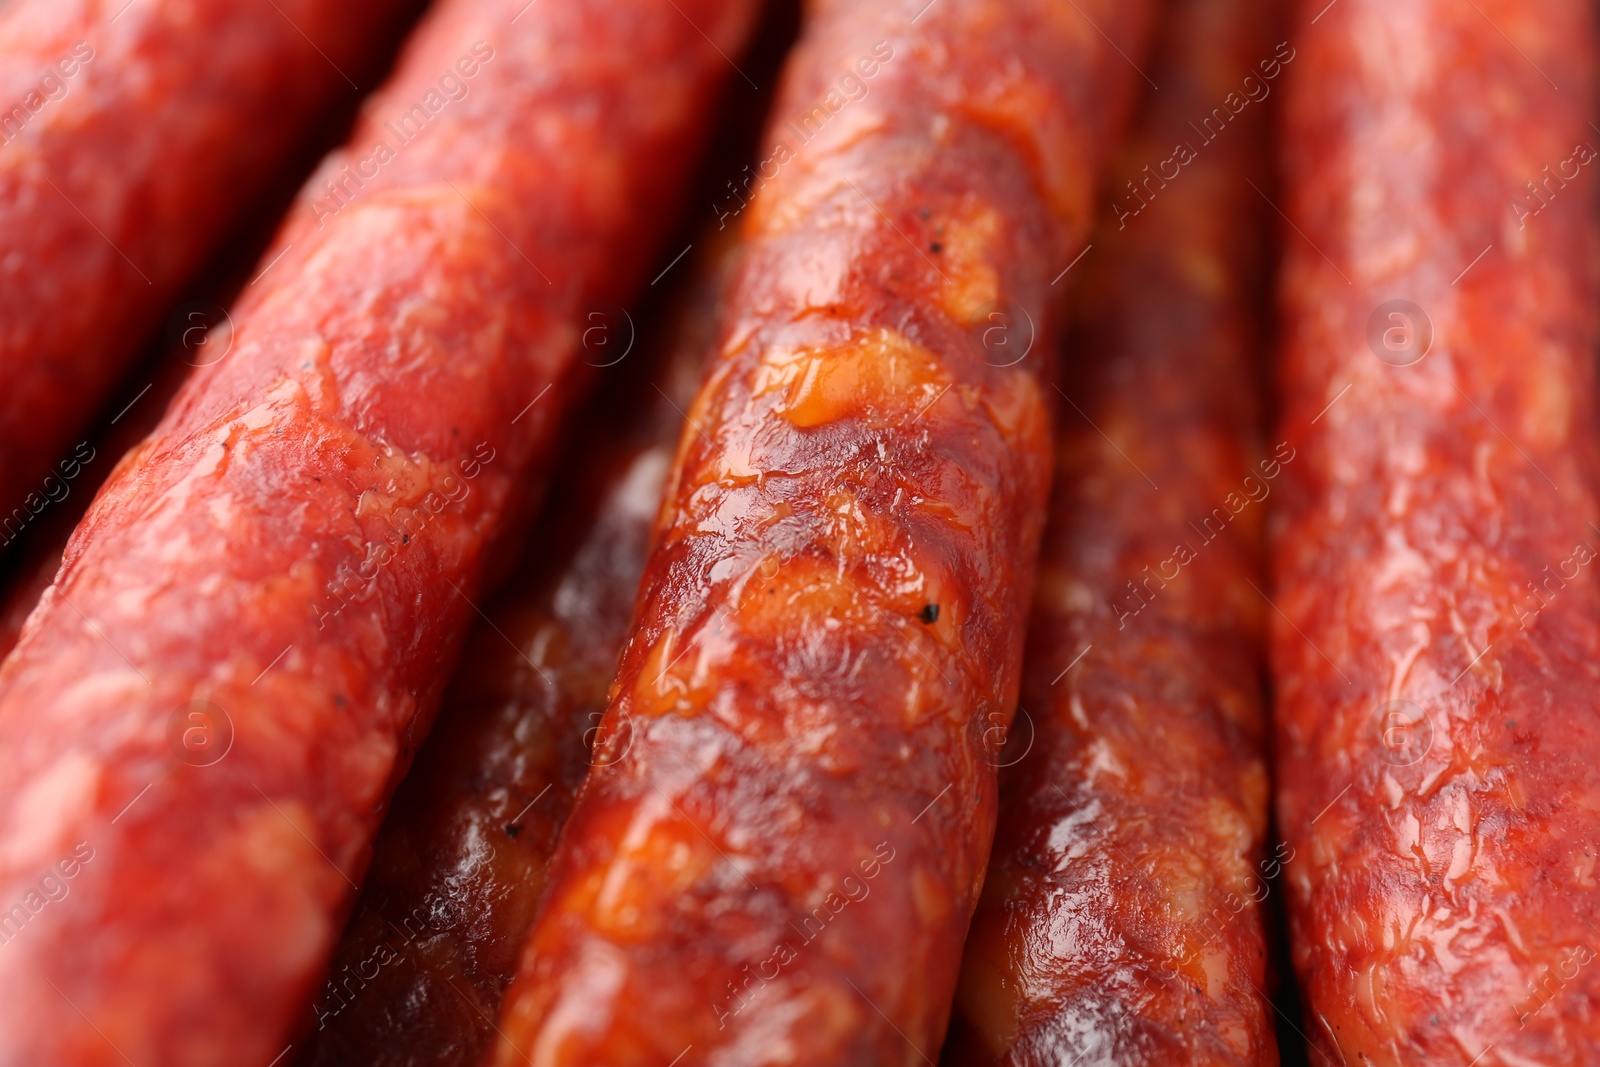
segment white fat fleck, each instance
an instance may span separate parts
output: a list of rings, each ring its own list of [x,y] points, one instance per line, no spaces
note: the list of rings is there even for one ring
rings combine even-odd
[[[52,715],[52,720],[67,727],[87,725],[87,717],[78,715],[80,710],[122,706],[135,706],[150,689],[147,680],[133,669],[119,662],[116,667],[97,671],[82,676],[73,681],[57,700]],[[129,732],[139,733],[147,730],[138,716],[125,716],[112,726],[96,725],[97,738],[105,744],[115,744],[126,740]],[[160,727],[156,727],[153,736],[159,736]]]
[[[1496,1047],[1495,1053],[1507,1067],[1547,1067],[1548,1060],[1525,1057],[1509,1047]],[[1480,1047],[1487,1047],[1490,1039],[1484,1037],[1474,1031],[1468,1039],[1456,1038],[1458,1047],[1464,1050]]]
[[[1108,774],[1124,780],[1127,776],[1127,767],[1110,743],[1101,737],[1091,744],[1088,759],[1085,766],[1089,775]]]
[[[1379,784],[1385,802],[1391,810],[1398,808],[1405,795],[1404,789],[1390,771],[1385,770],[1379,780]]]
[[[1413,622],[1410,628],[1412,643],[1397,655],[1391,656],[1390,663],[1391,668],[1386,700],[1400,700],[1406,691],[1406,681],[1419,656],[1432,644],[1431,628],[1426,622],[1420,620]]]
[[[619,844],[595,901],[595,911],[604,915],[624,912],[632,908],[622,903],[629,892],[629,884],[637,869],[635,856],[646,851],[658,825],[678,819],[677,814],[669,800],[658,791],[652,790],[651,794],[644,797]]]
[[[57,759],[16,796],[11,819],[3,838],[0,869],[25,873],[34,869],[47,867],[71,849],[76,829],[90,821],[102,774],[101,763],[85,751],[70,751]]]
[[[571,992],[557,999],[533,1047],[530,1063],[553,1064],[566,1060],[564,1048],[576,1035],[589,1033],[609,1016],[625,984],[627,969],[621,950],[599,939],[589,938],[583,942],[580,958],[575,961],[564,987]]]
[[[1385,97],[1394,104],[1364,127],[1359,155],[1373,154],[1396,162],[1395,167],[1419,176],[1416,189],[1432,188],[1430,180],[1442,164],[1439,139],[1428,109],[1439,58],[1419,12],[1396,11],[1391,7],[1381,11],[1355,13],[1363,26],[1349,38],[1356,43],[1356,59],[1363,76],[1384,87]],[[1396,187],[1388,180],[1392,171],[1355,168],[1344,175],[1357,236],[1351,247],[1367,250],[1356,268],[1366,277],[1385,277],[1416,264],[1423,251],[1422,237],[1438,225],[1437,213],[1422,199]]]
[[[238,414],[229,425],[229,430],[259,431],[269,428],[281,420],[283,416],[283,407],[276,396],[269,394],[267,400]],[[280,397],[284,392],[303,393],[303,386],[293,380],[279,384],[272,392]]]
[[[1110,1015],[1104,1010],[1111,1005],[1100,1003],[1082,1011],[1069,1010],[1058,1016],[1055,1028],[1070,1036],[1063,1043],[1076,1050],[1076,1057],[1070,1061],[1071,1067],[1114,1067],[1118,1062],[1116,1038],[1127,1022],[1120,1011]]]
[[[1096,835],[1086,832],[1096,821],[1103,807],[1097,798],[1092,798],[1081,807],[1055,822],[1050,829],[1047,846],[1047,854],[1054,858],[1054,869],[1058,871],[1066,870],[1073,862],[1089,852],[1095,845]]]
[[[1470,876],[1473,870],[1475,854],[1474,838],[1469,834],[1456,838],[1452,845],[1449,864],[1444,876],[1445,883],[1457,883]]]
[[[630,466],[623,480],[613,494],[613,498],[629,518],[650,519],[654,517],[660,504],[660,499],[671,457],[665,449],[650,449],[639,455]]]
[[[1076,614],[1088,614],[1094,606],[1094,596],[1088,585],[1080,581],[1072,580],[1067,584],[1062,602],[1063,609]]]
[[[1492,914],[1498,921],[1505,931],[1509,942],[1518,953],[1526,955],[1529,951],[1526,941],[1511,909],[1502,907],[1493,910]]]
[[[1419,584],[1427,582],[1432,576],[1432,570],[1426,557],[1409,545],[1403,530],[1392,528],[1385,532],[1382,551],[1376,563],[1369,585],[1380,597],[1406,591]],[[1404,625],[1409,619],[1398,616],[1391,611],[1388,618],[1380,620],[1383,627]]]
[[[774,1065],[794,1065],[802,1062],[797,1034],[809,1047],[819,1027],[831,1034],[848,1033],[859,1028],[859,1023],[847,1004],[841,1004],[837,993],[827,988],[794,989],[779,971],[779,979],[754,987],[740,1016],[718,1063],[758,1063]]]

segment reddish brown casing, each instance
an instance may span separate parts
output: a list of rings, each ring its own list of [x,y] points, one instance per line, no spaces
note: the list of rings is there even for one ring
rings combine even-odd
[[[402,785],[375,843],[372,867],[313,1010],[312,1029],[300,1062],[306,1067],[476,1066],[494,1036],[493,1025],[544,884],[545,870],[580,783],[592,762],[628,743],[622,736],[592,752],[647,557],[651,532],[680,428],[716,335],[716,299],[736,248],[730,228],[659,332],[665,353],[633,352],[628,368],[644,393],[627,404],[608,396],[567,450],[575,463],[556,480],[524,566],[468,638],[460,667],[442,701],[439,722]],[[609,360],[625,341],[626,323],[595,322],[612,334],[590,346],[588,360]]]
[[[189,381],[152,437],[125,458],[69,544],[61,573],[0,673],[0,909],[9,909],[70,860],[69,894],[24,913],[0,950],[0,1065],[266,1065],[286,1050],[286,1030],[311,999],[367,855],[379,811],[436,706],[495,541],[544,467],[553,429],[577,384],[579,337],[590,301],[623,301],[644,272],[703,130],[703,120],[754,15],[747,0],[446,1],[432,11],[344,149],[323,165],[236,310],[233,352]]]
[[[1025,612],[1050,476],[1050,424],[1042,354],[1054,338],[1050,283],[1082,248],[1101,164],[1138,75],[1110,41],[1137,55],[1150,12],[1130,3],[835,0],[814,5],[773,115],[760,187],[743,220],[747,243],[723,321],[721,354],[690,414],[606,724],[632,746],[588,777],[553,863],[548,892],[500,1023],[499,1065],[918,1064],[942,1039],[965,931],[993,833],[995,771],[982,746],[987,714],[1014,706]]]
[[[1273,538],[1279,818],[1296,856],[1288,865],[1293,945],[1313,1038],[1332,1061],[1374,1067],[1550,1067],[1600,1063],[1600,931],[1594,922],[1600,823],[1600,566],[1600,452],[1595,405],[1597,216],[1594,196],[1596,33],[1593,5],[1552,0],[1344,0],[1327,10],[1316,0],[1300,5],[1284,135],[1286,259],[1282,278],[1284,433],[1296,453]]]
[[[1150,74],[1157,85],[1112,181],[1112,207],[1084,261],[1058,411],[1057,473],[1030,625],[1019,715],[1001,752],[1001,814],[987,882],[970,932],[945,1062],[955,1067],[1044,1067],[1078,1062],[1129,1067],[1277,1064],[1272,1012],[1266,998],[1264,900],[1283,855],[1264,855],[1269,796],[1265,756],[1262,524],[1285,455],[1262,456],[1257,324],[1264,294],[1264,201],[1249,183],[1266,181],[1267,101],[1295,50],[1273,37],[1272,0],[1174,0]]]
[[[0,6],[0,543],[47,497],[41,482],[70,448],[187,279],[259,197],[320,115],[371,86],[404,22],[420,7],[416,0],[16,0]]]

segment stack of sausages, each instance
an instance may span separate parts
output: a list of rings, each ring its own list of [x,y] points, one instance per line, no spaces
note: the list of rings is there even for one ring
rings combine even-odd
[[[1600,413],[1596,407],[1600,26],[1573,0],[809,0],[323,0],[9,0],[0,6],[0,991],[0,1067],[516,1067],[1375,1065],[1498,1067],[1600,1064],[1600,718]]]

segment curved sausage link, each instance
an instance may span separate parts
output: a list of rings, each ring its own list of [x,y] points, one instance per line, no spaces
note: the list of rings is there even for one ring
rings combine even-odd
[[[494,1036],[493,1024],[543,887],[545,870],[584,773],[628,740],[603,738],[598,727],[624,640],[677,436],[715,338],[717,297],[737,246],[729,229],[665,326],[665,358],[631,357],[645,375],[643,402],[619,403],[612,396],[569,449],[578,462],[553,485],[531,558],[468,638],[463,659],[441,704],[439,722],[402,785],[374,845],[374,858],[355,910],[316,1002],[303,1067],[434,1065],[476,1067]],[[624,325],[600,321],[620,338]]]
[[[1263,857],[1269,798],[1265,756],[1262,522],[1282,457],[1262,456],[1256,321],[1264,288],[1264,202],[1248,183],[1266,181],[1266,102],[1294,51],[1271,36],[1271,0],[1179,0],[1169,10],[1151,76],[1158,84],[1112,181],[1112,208],[1081,267],[1080,318],[1068,340],[1057,441],[1057,473],[1030,625],[1019,712],[1009,731],[992,726],[1002,777],[999,827],[981,902],[972,924],[945,1062],[955,1065],[1268,1065],[1278,1061],[1265,985],[1264,900],[1278,857]]]
[[[1594,904],[1600,841],[1600,725],[1593,713],[1600,635],[1600,496],[1595,394],[1597,217],[1594,197],[1596,42],[1593,6],[1561,0],[1482,0],[1459,8],[1445,0],[1344,0],[1317,19],[1321,2],[1301,4],[1285,131],[1287,254],[1282,280],[1284,433],[1296,453],[1274,546],[1279,820],[1296,854],[1288,867],[1294,953],[1318,1046],[1337,1062],[1370,1065],[1576,1066],[1600,1060],[1600,941]]]
[[[46,490],[39,484],[71,447],[180,288],[261,195],[322,114],[339,99],[352,102],[390,55],[388,47],[420,4],[409,0],[15,0],[0,7],[0,543],[7,542]]]
[[[1081,249],[1105,149],[1137,75],[1100,30],[1137,55],[1148,15],[1143,4],[834,1],[813,6],[771,123],[761,185],[743,220],[747,245],[724,312],[721,354],[693,406],[605,723],[632,746],[588,777],[554,860],[545,899],[499,1024],[498,1065],[912,1064],[937,1053],[993,828],[996,773],[981,749],[986,714],[1014,706],[1027,599],[1050,478],[1050,424],[1042,354],[1054,340],[1049,284]]]
[[[124,459],[68,545],[62,570],[0,674],[0,909],[0,1065],[267,1064],[285,1051],[287,1028],[310,1000],[362,871],[380,811],[436,707],[493,548],[545,467],[554,426],[578,386],[580,332],[591,301],[624,301],[643,274],[699,139],[701,123],[754,14],[745,0],[606,1],[449,0],[433,10],[343,149],[314,178],[237,308],[232,352],[190,379],[151,438]],[[42,878],[69,891],[30,909]]]

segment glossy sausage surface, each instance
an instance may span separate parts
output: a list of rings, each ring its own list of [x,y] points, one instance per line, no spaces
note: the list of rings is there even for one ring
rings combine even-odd
[[[1264,901],[1284,854],[1264,854],[1269,798],[1262,686],[1265,656],[1262,526],[1285,456],[1262,451],[1258,326],[1265,290],[1265,203],[1250,183],[1268,183],[1267,108],[1295,49],[1273,36],[1271,0],[1180,0],[1170,5],[1149,74],[1156,83],[1111,183],[1111,207],[1082,263],[1058,402],[1057,470],[1028,636],[1019,712],[1009,731],[992,724],[993,760],[1002,765],[999,824],[987,880],[968,940],[945,1062],[955,1067],[1063,1065],[1266,1065],[1278,1062],[1266,987]]]
[[[17,0],[0,8],[0,543],[9,539],[50,496],[43,480],[64,457],[190,276],[223,240],[325,113],[348,104],[372,85],[405,21],[420,7],[414,0]]]
[[[1051,470],[1045,353],[1055,338],[1050,283],[1083,247],[1099,171],[1137,74],[1101,31],[1137,54],[1149,11],[1131,3],[838,2],[816,3],[786,73],[751,202],[741,208],[746,246],[723,319],[720,356],[691,410],[605,724],[631,746],[587,778],[552,866],[547,894],[501,1020],[498,1065],[907,1064],[936,1055],[994,822],[994,770],[981,747],[987,714],[1014,706],[1026,607]]]
[[[1595,405],[1597,217],[1594,197],[1596,30],[1592,5],[1561,1],[1344,0],[1324,13],[1314,0],[1299,6],[1284,135],[1286,255],[1282,279],[1284,435],[1298,456],[1286,469],[1281,522],[1273,532],[1279,821],[1296,854],[1287,865],[1295,955],[1315,1042],[1335,1062],[1369,1065],[1580,1065],[1600,1060],[1600,942],[1594,905],[1600,842],[1600,586],[1594,561],[1600,546],[1600,442]]]
[[[553,428],[581,380],[580,334],[593,301],[622,302],[642,278],[703,132],[703,119],[751,21],[753,5],[740,0],[526,3],[521,0],[450,0],[434,9],[344,148],[315,174],[234,315],[233,351],[189,381],[151,438],[124,459],[69,544],[62,570],[0,674],[0,915],[14,921],[0,952],[0,1064],[266,1065],[287,1051],[290,1027],[310,1001],[363,868],[381,808],[432,715],[498,540],[545,467]],[[42,880],[67,887],[34,907]]]

